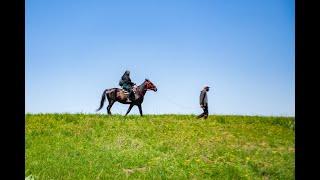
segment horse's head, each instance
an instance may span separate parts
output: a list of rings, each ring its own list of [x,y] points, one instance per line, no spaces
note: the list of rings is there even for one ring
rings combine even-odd
[[[145,85],[145,89],[148,90],[152,90],[156,92],[157,90],[156,86],[149,80],[147,79],[146,78],[144,83]]]

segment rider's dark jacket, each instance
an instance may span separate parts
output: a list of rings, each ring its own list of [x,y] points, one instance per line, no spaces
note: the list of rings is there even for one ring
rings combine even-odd
[[[122,77],[119,83],[120,86],[122,86],[122,88],[128,91],[131,91],[132,87],[134,84],[131,80],[130,77],[130,73],[129,71],[125,71],[125,72]]]

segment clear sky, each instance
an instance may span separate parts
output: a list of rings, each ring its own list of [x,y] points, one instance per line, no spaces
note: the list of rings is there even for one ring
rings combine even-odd
[[[94,113],[99,104],[102,92],[107,88],[118,87],[119,80],[126,69],[131,70],[131,79],[139,85],[147,77],[158,87],[158,92],[147,92],[143,106],[144,114],[200,114],[199,95],[203,85],[208,84],[212,89],[208,92],[209,114],[275,115],[294,116],[295,110],[295,64],[294,0],[288,0],[169,0],[66,0],[27,0],[26,7],[26,113]],[[129,106],[117,103],[112,107],[112,112],[124,114]],[[136,115],[139,109],[135,106],[131,112]],[[98,113],[107,113],[105,108]]]

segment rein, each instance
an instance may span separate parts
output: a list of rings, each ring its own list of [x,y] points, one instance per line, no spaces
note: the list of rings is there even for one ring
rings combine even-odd
[[[137,92],[139,96],[144,96],[144,93],[142,92],[146,91],[145,88],[145,82],[143,83],[137,87]]]

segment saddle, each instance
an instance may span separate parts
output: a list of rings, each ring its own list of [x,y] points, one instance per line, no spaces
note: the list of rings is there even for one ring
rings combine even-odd
[[[131,102],[130,98],[129,97],[129,92],[124,89],[121,89],[126,96],[127,94],[127,102]],[[137,86],[134,86],[132,89],[133,92],[136,99]]]
[[[137,86],[134,86],[132,89],[134,93],[135,94],[137,90]],[[129,94],[129,92],[122,88],[122,90],[124,93],[125,94]]]

